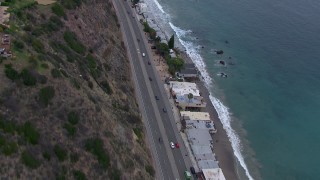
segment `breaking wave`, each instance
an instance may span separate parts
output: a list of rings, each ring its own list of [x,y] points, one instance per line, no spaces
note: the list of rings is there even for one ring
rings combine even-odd
[[[178,38],[179,42],[183,47],[188,55],[195,64],[198,69],[201,73],[201,77],[209,91],[212,87],[213,79],[211,78],[206,69],[206,65],[202,57],[201,57],[199,49],[202,48],[198,45],[194,44],[191,40],[196,39],[191,35],[192,31],[190,30],[184,30],[174,25],[170,21],[169,14],[166,14],[162,7],[157,0],[145,0],[146,4],[151,8],[156,21],[160,27],[165,30],[168,30],[168,27],[165,27],[169,24],[170,27],[175,33]],[[219,99],[211,95],[210,96],[210,100],[214,106],[216,110],[226,132],[230,142],[233,149],[234,154],[242,167],[245,171],[245,173],[249,180],[253,180],[253,178],[250,174],[241,152],[242,147],[241,144],[240,139],[236,132],[235,132],[231,126],[231,118],[229,110]],[[189,41],[183,39],[190,39]],[[165,33],[170,33],[169,31]],[[157,10],[154,8],[157,7]]]

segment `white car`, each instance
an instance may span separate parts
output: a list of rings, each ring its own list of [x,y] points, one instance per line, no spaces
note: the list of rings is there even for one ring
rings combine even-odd
[[[145,53],[142,53],[142,56],[145,57]]]
[[[170,146],[173,150],[175,148],[175,144],[172,142],[170,142]]]

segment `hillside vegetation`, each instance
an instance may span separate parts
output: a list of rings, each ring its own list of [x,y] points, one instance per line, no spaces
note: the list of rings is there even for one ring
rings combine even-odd
[[[40,5],[32,0],[7,0],[5,4],[9,6],[10,18],[9,27],[0,27],[1,36],[6,33],[10,35],[12,58],[1,58],[0,73],[0,179],[152,179],[154,175],[150,154],[145,143],[144,129],[135,98],[129,63],[121,36],[119,24],[110,0],[62,0],[50,5]]]

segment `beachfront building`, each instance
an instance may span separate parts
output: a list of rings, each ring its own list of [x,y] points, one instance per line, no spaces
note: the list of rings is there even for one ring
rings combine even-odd
[[[191,145],[193,145],[208,146],[213,147],[213,140],[209,132],[201,129],[186,129],[186,134]]]
[[[180,71],[176,73],[177,76],[181,78],[190,79],[190,80],[198,78],[198,71],[194,64],[190,63],[186,63],[188,64],[184,64],[184,66]]]
[[[190,148],[197,164],[197,170],[202,172],[203,173],[199,176],[203,179],[210,180],[225,180],[225,178],[222,171],[219,166],[219,162],[217,161],[214,153],[213,152],[213,141],[211,136],[208,131],[204,131],[203,129],[192,128],[190,129],[186,129],[186,132],[187,138],[189,142]],[[194,121],[199,121],[200,123],[200,120],[196,120]],[[206,121],[201,121],[204,122]]]
[[[183,110],[188,109],[192,109],[196,108],[200,109],[201,108],[206,107],[206,102],[204,102],[204,100],[202,96],[200,96],[200,93],[195,83],[185,82],[171,81],[169,82],[170,90],[170,91],[172,95],[175,100],[177,106],[181,108]]]
[[[212,168],[208,169],[202,169],[203,177],[206,180],[226,180],[226,179],[223,173],[221,168]]]
[[[211,134],[213,134],[217,132],[217,131],[213,122],[210,118],[210,117],[209,113],[205,112],[196,112],[186,111],[182,111],[180,112],[181,122],[184,129],[199,129],[206,130]]]

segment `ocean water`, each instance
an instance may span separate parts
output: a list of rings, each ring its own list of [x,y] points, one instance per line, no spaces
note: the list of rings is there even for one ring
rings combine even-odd
[[[160,26],[168,35],[175,34],[178,39],[177,46],[186,50],[201,71],[206,83],[212,94],[211,100],[216,108],[227,132],[238,160],[237,165],[241,172],[241,179],[291,180],[300,179],[320,179],[320,70],[320,1],[314,0],[306,0],[302,1],[294,0],[188,0],[145,0]],[[221,56],[215,54],[213,50],[223,50],[225,54]],[[221,72],[228,74],[228,78],[221,78],[217,74]],[[219,65],[219,60],[224,60],[227,65],[223,66]]]

